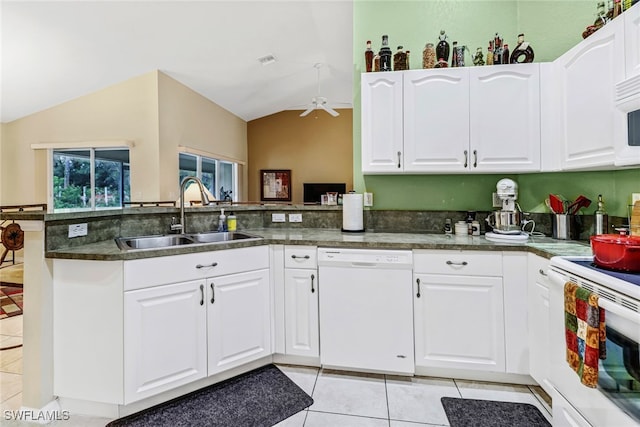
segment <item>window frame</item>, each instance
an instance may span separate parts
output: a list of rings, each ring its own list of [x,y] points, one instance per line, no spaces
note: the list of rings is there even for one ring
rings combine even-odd
[[[182,181],[180,164],[181,156],[189,156],[194,158],[196,163],[196,174],[195,176],[201,180],[203,179],[202,167],[203,159],[215,164],[214,188],[207,188],[219,202],[221,199],[220,194],[218,189],[222,174],[220,165],[221,163],[230,164],[232,167],[232,193],[231,198],[232,202],[237,202],[239,195],[238,187],[239,181],[238,176],[239,166],[240,162],[222,158],[217,158],[189,151],[178,151],[178,175],[179,181]]]
[[[133,141],[129,140],[101,140],[99,141],[89,141],[45,142],[30,145],[33,150],[45,150],[46,154],[47,170],[46,184],[47,208],[48,213],[90,212],[95,211],[123,209],[125,200],[121,200],[121,206],[117,207],[95,207],[95,150],[127,150],[129,153],[129,176],[131,176],[131,164],[130,157],[132,149],[135,145]],[[55,210],[54,206],[53,181],[53,155],[54,151],[65,151],[67,150],[72,151],[85,150],[89,150],[91,166],[90,177],[91,192],[90,201],[90,207],[86,208],[67,208]]]

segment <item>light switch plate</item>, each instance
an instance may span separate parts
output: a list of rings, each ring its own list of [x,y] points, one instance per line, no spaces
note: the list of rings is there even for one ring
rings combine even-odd
[[[301,223],[302,221],[302,214],[298,213],[299,214],[289,214],[289,222],[294,223]]]
[[[69,225],[68,232],[68,238],[72,238],[76,237],[85,236],[88,234],[88,228],[87,223],[83,223],[81,224],[77,224]]]
[[[373,205],[373,193],[367,192],[365,192],[364,195],[363,205],[366,207],[372,207]]]
[[[273,213],[272,216],[272,222],[286,222],[286,217],[284,213]]]

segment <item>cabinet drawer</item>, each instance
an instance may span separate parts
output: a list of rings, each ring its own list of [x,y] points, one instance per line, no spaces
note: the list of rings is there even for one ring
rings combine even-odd
[[[269,254],[268,245],[250,247],[162,257],[125,261],[124,266],[124,291],[203,278],[214,277],[260,269],[269,268]]]
[[[414,272],[419,273],[436,274],[494,276],[502,276],[502,252],[470,251],[446,250],[414,250]]]
[[[285,268],[304,268],[315,269],[317,266],[317,248],[314,246],[285,246],[284,250],[285,258]]]

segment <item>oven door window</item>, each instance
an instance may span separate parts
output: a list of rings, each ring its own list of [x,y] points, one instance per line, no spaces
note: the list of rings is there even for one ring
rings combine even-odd
[[[606,343],[607,358],[600,361],[598,385],[605,395],[634,419],[640,421],[640,349],[638,343],[608,325],[606,331],[607,338]]]
[[[628,145],[635,147],[640,147],[640,110],[636,110],[628,113]]]

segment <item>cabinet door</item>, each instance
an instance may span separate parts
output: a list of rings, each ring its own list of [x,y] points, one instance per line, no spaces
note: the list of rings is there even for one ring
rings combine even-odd
[[[404,170],[410,172],[465,172],[469,166],[469,71],[465,68],[440,70],[419,70],[404,72],[404,131],[405,163]]]
[[[560,138],[562,150],[561,157],[563,170],[605,168],[614,164],[616,145],[621,143],[621,138],[627,138],[624,134],[626,115],[614,107],[615,84],[624,79],[624,28],[622,19],[616,19],[605,26],[570,50],[554,62],[557,68],[558,84],[560,99]]]
[[[285,269],[285,342],[286,354],[293,355],[319,357],[319,332],[317,271],[312,269]]]
[[[549,395],[554,391],[549,381],[550,370],[549,347],[549,283],[546,271],[549,264],[549,260],[529,253],[528,274],[528,310],[530,369],[530,375]]]
[[[271,324],[270,313],[269,269],[260,270],[207,279],[207,295],[208,375],[215,374],[271,354],[270,335]]]
[[[361,137],[362,173],[393,173],[402,172],[403,139],[402,122],[403,111],[402,98],[402,72],[381,72],[377,73],[366,73],[361,75]]]
[[[497,277],[414,274],[415,339],[416,365],[426,367],[453,368],[505,372],[505,350],[502,279]]]
[[[206,376],[206,323],[205,280],[192,281],[126,292],[124,294],[124,352],[125,404],[139,400],[196,380]]]
[[[627,79],[640,74],[640,4],[637,4],[623,14],[624,18],[625,40],[626,77]]]
[[[514,64],[491,67],[475,67],[470,69],[470,166],[472,171],[491,172],[540,171],[540,73],[538,64]]]

